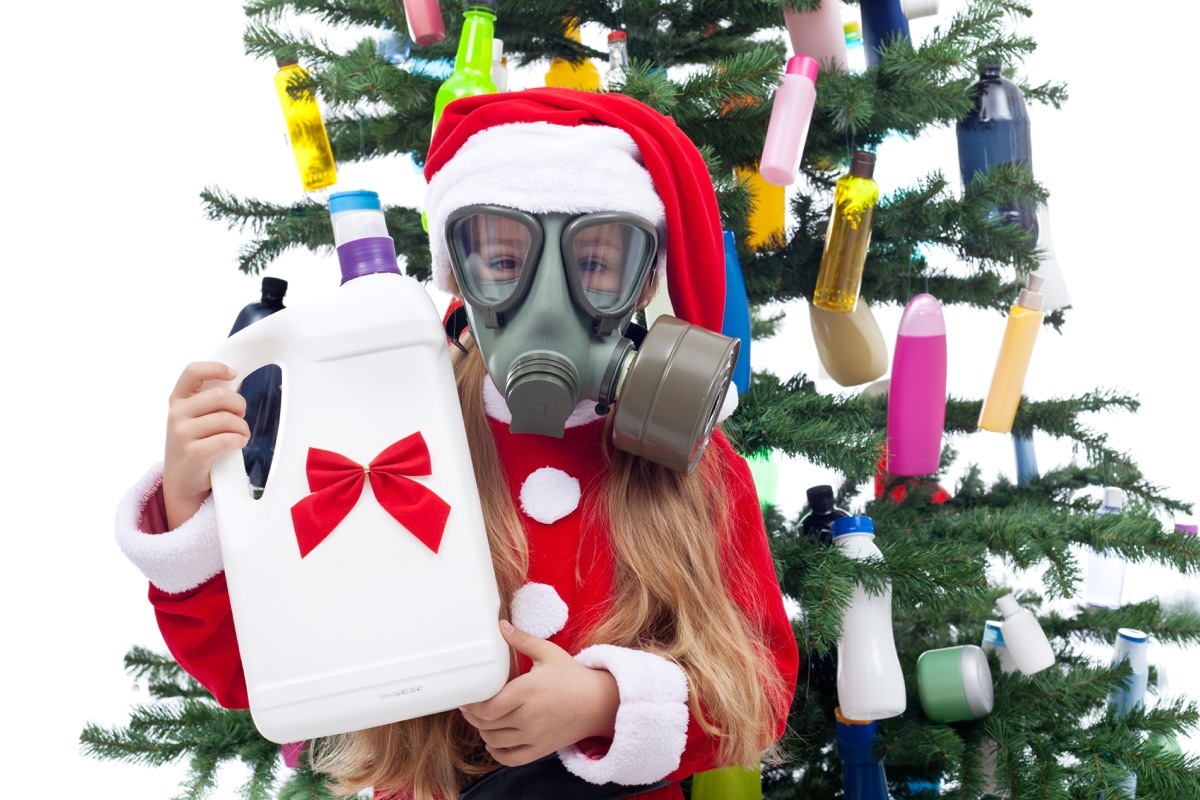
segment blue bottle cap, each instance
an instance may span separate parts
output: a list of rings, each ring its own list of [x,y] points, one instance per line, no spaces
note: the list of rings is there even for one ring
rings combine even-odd
[[[841,535],[845,535],[857,533],[866,533],[874,535],[873,520],[867,516],[848,516],[835,519],[832,523],[832,536],[835,538]]]
[[[334,193],[329,196],[329,209],[331,214],[345,211],[367,209],[382,210],[382,206],[377,192],[366,190],[349,191]]]
[[[1118,635],[1120,639],[1124,639],[1133,643],[1144,643],[1148,641],[1148,635],[1140,630],[1129,628],[1122,628],[1118,630]]]

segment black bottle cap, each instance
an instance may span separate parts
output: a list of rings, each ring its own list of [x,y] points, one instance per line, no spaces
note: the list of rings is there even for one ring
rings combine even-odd
[[[288,285],[287,281],[283,279],[268,276],[262,279],[262,297],[264,302],[271,300],[282,300],[286,292]]]
[[[876,158],[874,154],[866,151],[855,151],[852,156],[849,173],[855,176],[863,178],[872,178]]]
[[[1002,62],[996,59],[984,59],[979,61],[978,66],[980,75],[986,77],[1001,77],[1003,66]]]
[[[815,511],[824,512],[828,511],[834,507],[835,497],[832,486],[828,485],[819,485],[808,488],[806,493],[809,506]]]
[[[275,58],[277,67],[282,68],[287,66],[296,65],[298,62],[296,58],[292,57],[286,57],[278,56]]]

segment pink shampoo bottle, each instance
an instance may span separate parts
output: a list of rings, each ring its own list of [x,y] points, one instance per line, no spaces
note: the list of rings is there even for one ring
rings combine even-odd
[[[946,408],[947,360],[946,328],[940,303],[931,295],[923,293],[913,297],[906,306],[899,323],[888,396],[887,434],[888,468],[893,475],[920,476],[934,474],[939,468]]]
[[[815,82],[818,71],[818,61],[806,55],[795,55],[788,59],[785,71],[773,100],[771,114],[760,160],[759,171],[767,182],[779,186],[791,185],[796,179],[816,100]]]

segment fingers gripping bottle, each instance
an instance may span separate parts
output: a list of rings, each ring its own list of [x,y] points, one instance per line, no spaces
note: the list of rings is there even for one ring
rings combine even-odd
[[[843,716],[852,720],[877,720],[898,716],[906,707],[905,685],[895,645],[892,623],[890,584],[879,594],[870,594],[860,584],[855,590],[844,617],[842,636],[837,649],[837,684],[838,700]],[[882,560],[882,553],[874,543],[873,521],[867,516],[850,516],[834,520],[832,524],[833,542],[849,558],[860,560]]]
[[[221,550],[253,719],[261,735],[281,745],[445,711],[493,696],[508,679],[509,651],[498,629],[499,597],[445,336],[433,299],[416,280],[400,274],[377,194],[370,192],[335,193],[329,200],[343,284],[316,302],[285,308],[224,340],[212,357],[244,376],[267,364],[278,364],[283,374],[282,414],[269,483],[259,500],[253,500],[239,451],[228,452],[214,463],[212,479]]]
[[[874,212],[879,196],[879,187],[872,178],[876,155],[863,151],[856,151],[852,157],[849,172],[838,180],[835,187],[834,202],[812,302],[816,306],[832,311],[850,313],[856,308],[867,251],[870,243]]]

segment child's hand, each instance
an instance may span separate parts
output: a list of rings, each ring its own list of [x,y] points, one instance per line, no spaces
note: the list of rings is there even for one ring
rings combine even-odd
[[[202,388],[206,381],[231,380],[236,376],[228,366],[215,362],[195,362],[185,367],[170,396],[163,473],[163,489],[168,525],[172,530],[194,515],[211,490],[210,468],[217,456],[230,450],[243,447],[250,438],[249,428],[244,419],[246,404],[244,398],[232,389],[220,387]]]
[[[490,754],[504,766],[516,766],[528,763],[591,736],[612,736],[619,698],[616,681],[608,672],[584,667],[561,647],[500,621],[502,634],[513,649],[531,658],[533,662],[531,671],[512,680],[489,700],[460,707],[465,719],[479,730]]]

